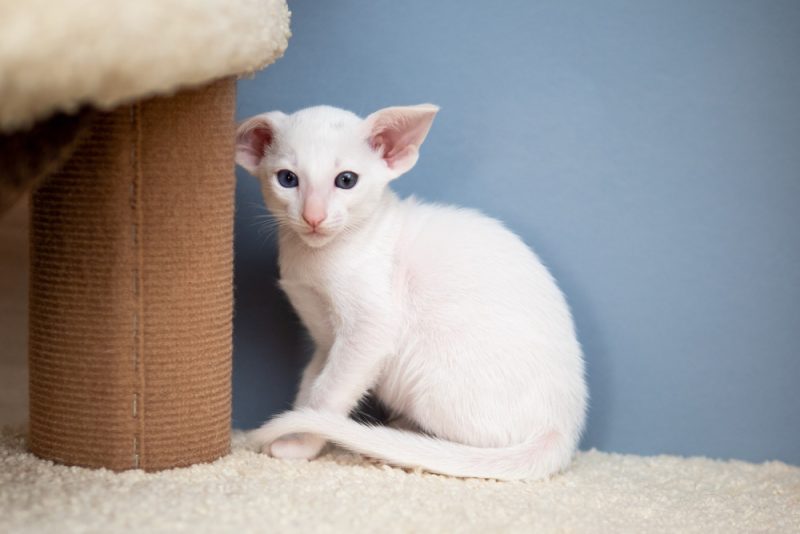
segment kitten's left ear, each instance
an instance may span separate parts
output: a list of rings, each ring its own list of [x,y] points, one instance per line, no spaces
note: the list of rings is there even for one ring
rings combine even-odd
[[[419,148],[425,139],[439,108],[431,103],[413,106],[384,108],[368,116],[365,121],[369,130],[368,142],[373,149],[381,153],[383,159],[393,174],[393,178],[399,176],[412,168],[417,161]]]
[[[269,147],[274,141],[277,130],[277,123],[286,115],[281,112],[274,111],[251,117],[239,125],[236,134],[236,153],[235,158],[236,162],[252,174],[255,174]]]

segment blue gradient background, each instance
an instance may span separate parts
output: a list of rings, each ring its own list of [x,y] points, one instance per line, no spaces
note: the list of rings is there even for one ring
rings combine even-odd
[[[639,454],[670,453],[756,460],[779,459],[800,465],[800,52],[800,3],[795,1],[608,1],[604,2],[314,1],[291,1],[293,34],[286,56],[254,78],[239,83],[239,118],[273,109],[289,111],[316,104],[336,105],[363,115],[387,105],[435,102],[442,107],[415,169],[394,184],[399,193],[477,208],[502,220],[534,247],[555,275],[571,303],[586,358],[592,399],[583,447]],[[240,170],[237,197],[234,423],[247,429],[289,406],[307,348],[300,324],[276,286],[276,243],[260,231],[257,216],[264,211],[256,181]]]

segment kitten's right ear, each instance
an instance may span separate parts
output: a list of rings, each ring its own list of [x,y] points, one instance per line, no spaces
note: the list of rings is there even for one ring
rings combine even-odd
[[[235,161],[249,172],[255,174],[269,147],[274,141],[277,130],[276,125],[285,114],[276,111],[262,114],[249,118],[239,125],[236,134],[236,150]]]

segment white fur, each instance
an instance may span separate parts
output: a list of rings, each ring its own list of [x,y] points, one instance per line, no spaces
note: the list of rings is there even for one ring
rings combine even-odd
[[[329,107],[309,108],[290,115],[274,112],[254,117],[239,127],[237,160],[260,178],[267,206],[280,223],[279,237],[281,285],[314,339],[316,350],[302,378],[294,410],[277,417],[255,432],[269,453],[282,458],[316,457],[326,440],[387,462],[457,476],[509,479],[546,477],[570,464],[584,423],[587,394],[582,357],[567,304],[548,271],[524,243],[500,223],[473,210],[420,203],[412,198],[400,200],[386,185],[411,167],[438,108],[427,105],[382,110],[362,120],[349,112]],[[361,425],[346,416],[370,388],[396,414],[416,424],[424,433]],[[308,202],[324,207],[326,218],[313,234],[301,216]],[[334,187],[334,177],[347,169],[361,176],[355,188],[345,190]],[[281,169],[290,169],[300,178],[298,188],[281,188],[274,175]]]

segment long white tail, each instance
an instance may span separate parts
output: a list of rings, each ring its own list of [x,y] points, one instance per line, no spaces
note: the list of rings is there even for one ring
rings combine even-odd
[[[270,443],[282,436],[295,433],[312,433],[352,451],[384,461],[392,465],[406,467],[419,467],[432,472],[460,477],[490,478],[504,480],[527,479],[531,480],[546,477],[564,468],[569,463],[573,451],[562,435],[554,431],[538,434],[519,444],[500,448],[482,448],[455,443],[424,435],[382,426],[370,426],[361,424],[348,418],[329,413],[301,409],[285,413],[270,421],[254,432],[254,437],[263,443]]]

